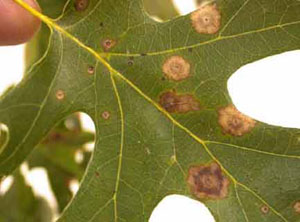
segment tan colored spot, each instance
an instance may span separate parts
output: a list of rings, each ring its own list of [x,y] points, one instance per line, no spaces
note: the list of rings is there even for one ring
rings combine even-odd
[[[263,205],[260,209],[263,214],[267,214],[269,211],[269,207],[265,205]]]
[[[218,121],[218,122],[222,128],[224,133],[230,134],[234,136],[241,136],[249,132],[255,127],[256,121],[238,111],[233,105],[228,105],[230,106],[224,107],[219,109],[218,114],[219,114]]]
[[[108,51],[116,45],[116,41],[111,39],[106,39],[104,40],[103,40],[101,44],[104,51],[106,52]]]
[[[191,95],[185,94],[181,95],[177,95],[176,92],[173,92],[169,91],[171,92],[167,92],[163,93],[160,97],[160,101],[159,102],[162,107],[167,111],[171,113],[186,113],[190,111],[195,111],[200,110],[200,105],[198,101]]]
[[[65,98],[65,94],[63,90],[57,90],[56,93],[56,98],[59,100],[63,100]]]
[[[76,10],[81,12],[82,11],[83,11],[87,8],[89,4],[89,0],[76,0],[75,3],[75,8]]]
[[[218,32],[220,28],[221,22],[221,15],[219,10],[218,9],[216,4],[204,4],[203,6],[199,7],[199,9],[195,11],[191,14],[191,17],[192,25],[197,32],[203,34],[214,34]]]
[[[106,120],[110,118],[110,113],[108,111],[104,111],[102,114],[102,118]]]
[[[212,164],[206,165],[194,166],[189,169],[187,181],[191,191],[197,198],[202,199],[224,199],[228,194],[228,188],[230,183],[228,179],[224,176],[220,167],[217,163],[213,162]]]
[[[95,70],[96,69],[92,66],[89,66],[88,69],[88,73],[92,75],[93,73],[94,75]]]
[[[294,205],[293,207],[295,212],[298,214],[300,214],[300,201],[297,201]]]
[[[178,81],[183,80],[189,77],[190,73],[190,63],[180,56],[172,56],[165,61],[162,68],[163,69],[163,73],[167,76],[166,77],[172,80]]]

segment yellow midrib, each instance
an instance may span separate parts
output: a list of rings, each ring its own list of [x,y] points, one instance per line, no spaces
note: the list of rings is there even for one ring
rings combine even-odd
[[[136,86],[129,80],[116,70],[98,53],[91,48],[82,43],[80,40],[75,37],[58,25],[51,19],[33,8],[26,3],[21,0],[13,0],[28,11],[33,15],[37,17],[50,27],[55,29],[59,32],[63,34],[81,47],[86,50],[93,55],[108,69],[110,73],[115,75],[120,78],[124,81],[130,86],[139,94],[143,97],[154,106],[169,119],[170,119],[172,123],[184,131],[190,136],[203,146],[206,151],[211,157],[215,161],[219,164],[223,171],[230,177],[234,184],[240,185],[249,192],[255,196],[268,206],[274,213],[286,222],[288,222],[283,216],[265,201],[258,195],[247,186],[237,181],[228,171],[222,164],[212,153],[208,148],[204,140],[201,139],[193,133],[187,128],[176,121],[173,117],[154,101],[144,93]],[[111,78],[114,89],[118,102],[121,115],[121,120],[122,118],[124,122],[123,116],[123,112],[122,107],[120,102],[120,98],[113,77]],[[122,157],[120,157],[119,162],[118,177],[121,169]],[[123,134],[121,144],[121,150],[123,150]],[[117,177],[116,185],[118,188],[119,184],[118,179]],[[122,121],[122,130],[124,130],[124,126]],[[116,201],[116,195],[113,200]],[[115,214],[117,209],[115,207]]]

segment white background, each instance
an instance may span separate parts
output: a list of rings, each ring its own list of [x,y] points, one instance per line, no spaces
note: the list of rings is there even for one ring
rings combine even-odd
[[[299,66],[300,56],[300,51],[293,51],[261,60],[252,64],[247,65],[239,70],[232,76],[228,82],[228,88],[234,103],[238,109],[252,118],[271,124],[288,127],[300,128],[300,107],[299,103],[300,87],[300,70]],[[150,220],[152,222],[213,222],[214,220],[207,208],[201,203],[179,195],[173,195],[164,199],[154,211]],[[23,63],[23,53],[24,45],[19,46],[5,47],[0,47],[0,94],[4,91],[7,86],[18,83],[22,79]],[[46,175],[43,169],[37,169],[29,172],[25,165],[21,168],[26,175],[28,183],[32,185],[37,196],[38,195],[45,196],[49,201],[55,213],[57,209],[57,204],[51,191],[49,185]],[[192,0],[175,0],[179,7],[180,11],[184,14],[188,13],[196,8]],[[10,177],[0,186],[0,194],[5,192],[8,188],[12,181]],[[93,124],[90,119],[85,116],[83,117],[86,126],[89,130],[93,130]],[[75,193],[78,188],[78,182],[74,181],[70,187]]]

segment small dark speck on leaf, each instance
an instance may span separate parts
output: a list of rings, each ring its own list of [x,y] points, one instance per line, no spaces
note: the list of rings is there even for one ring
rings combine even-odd
[[[115,46],[117,42],[115,40],[111,39],[107,39],[103,40],[101,44],[104,51],[106,52],[108,51]]]
[[[90,74],[94,74],[95,68],[93,66],[89,66],[88,69],[88,73]]]
[[[261,212],[264,214],[267,214],[269,211],[269,207],[265,205],[264,204],[261,208]]]
[[[63,100],[65,98],[65,94],[63,90],[57,90],[56,93],[56,98],[59,100]]]
[[[134,63],[134,57],[129,57],[128,64],[130,66],[132,66]]]
[[[82,12],[83,11],[87,9],[85,8],[87,8],[89,4],[89,0],[76,0],[75,3],[75,7],[76,11]]]
[[[104,111],[102,114],[102,118],[106,120],[110,118],[110,113],[108,111]]]

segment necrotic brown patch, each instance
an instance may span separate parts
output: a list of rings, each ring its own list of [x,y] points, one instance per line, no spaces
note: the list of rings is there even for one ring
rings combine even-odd
[[[167,76],[166,77],[172,80],[178,81],[183,80],[189,77],[190,73],[190,63],[180,56],[172,56],[165,61],[162,68],[163,69],[163,73]]]
[[[104,51],[106,52],[108,51],[116,45],[116,41],[111,39],[106,39],[104,40],[103,40],[101,44]]]
[[[295,202],[294,207],[293,205],[294,211],[298,214],[300,214],[300,201],[296,201],[298,202]]]
[[[216,4],[208,4],[202,6],[197,10],[191,14],[191,17],[192,25],[197,32],[203,34],[214,34],[218,32],[220,28],[221,20],[221,15],[219,10],[218,9]]]
[[[230,134],[234,136],[241,136],[249,132],[255,127],[256,121],[238,111],[233,105],[228,105],[230,106],[224,107],[219,109],[218,114],[219,114],[218,121],[218,122],[222,128],[223,132],[226,134]]]
[[[171,92],[167,92],[163,93],[160,97],[160,101],[159,102],[162,107],[167,111],[171,113],[186,113],[190,111],[195,111],[200,110],[200,105],[198,101],[191,95],[185,94],[181,95],[177,95],[176,92],[173,92],[169,91]]]
[[[86,8],[87,8],[89,4],[89,0],[76,0],[75,3],[75,7],[76,11],[81,11],[79,12],[86,10]]]
[[[220,167],[217,163],[212,163],[209,165],[192,166],[189,170],[187,181],[191,191],[197,198],[202,199],[223,199],[227,196],[228,192],[229,180],[224,176]]]

